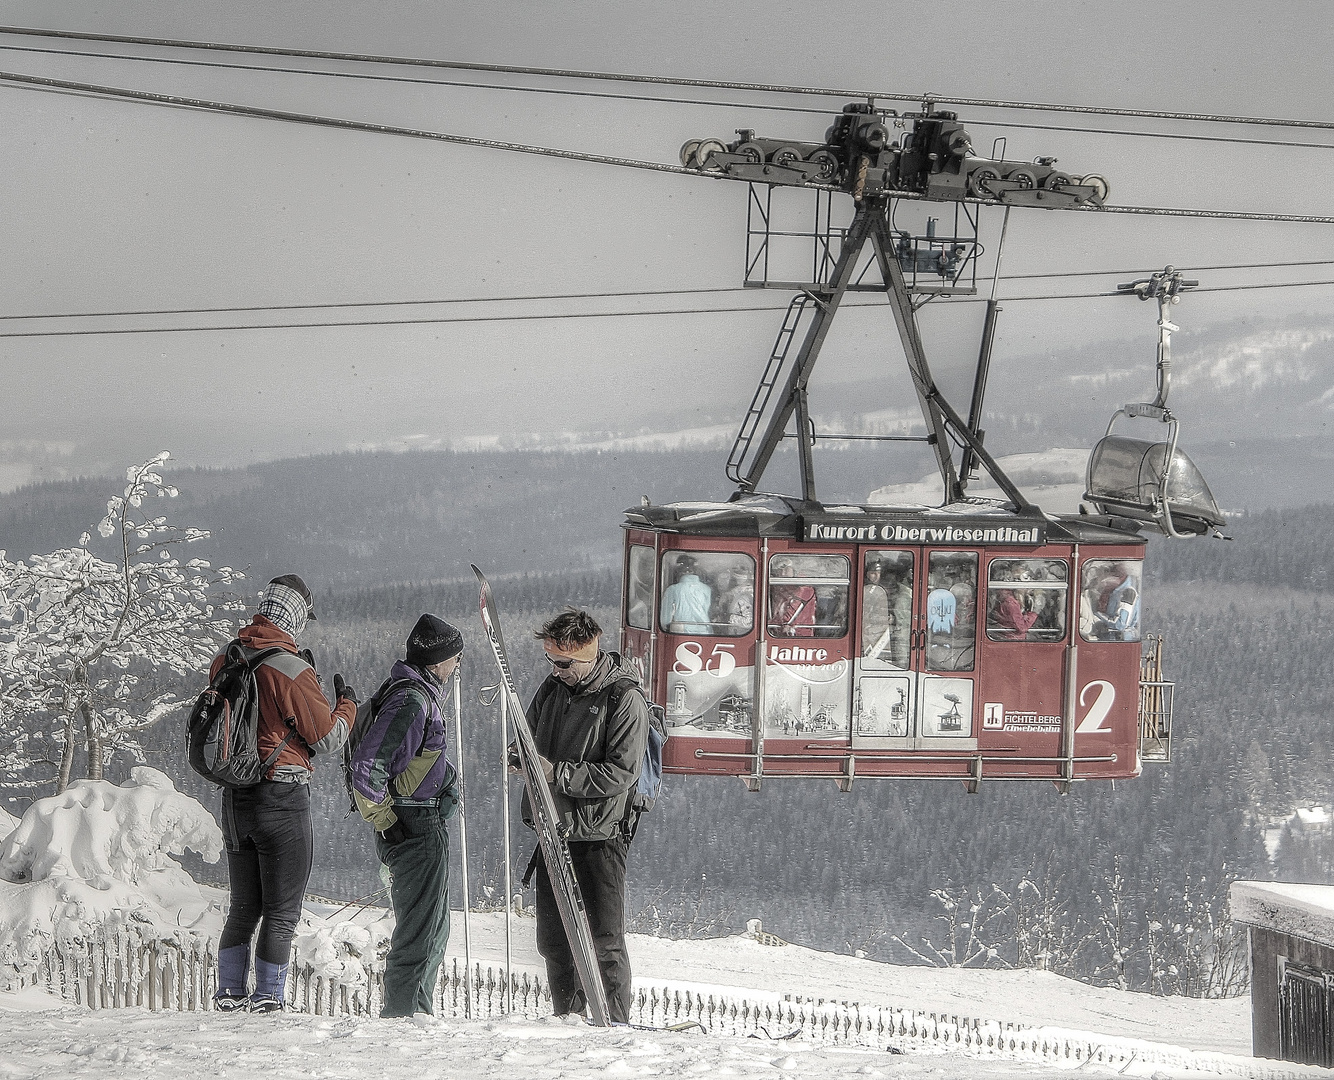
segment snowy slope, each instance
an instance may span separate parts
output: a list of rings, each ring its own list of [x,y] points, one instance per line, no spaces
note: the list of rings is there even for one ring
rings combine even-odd
[[[1055,1064],[1142,1077],[1213,1073],[1265,1077],[1311,1073],[1249,1060],[1249,1002],[1165,999],[1089,987],[1042,972],[907,968],[738,937],[693,942],[631,936],[630,949],[638,986],[693,990],[754,1004],[780,1001],[787,996],[915,1011],[914,1023],[936,1026],[926,1013],[988,1021],[986,1046],[957,1046],[947,1054],[935,1036],[893,1038],[880,1044],[902,1050],[721,1035],[596,1030],[551,1019],[385,1021],[292,1014],[271,1017],[113,1009],[91,1012],[20,984],[37,971],[30,962],[43,943],[136,923],[171,937],[216,937],[226,894],[193,884],[164,854],[188,846],[216,856],[218,835],[206,812],[155,770],[139,768],[124,786],[81,781],[59,796],[38,801],[0,844],[0,963],[11,989],[0,993],[0,1080],[74,1075],[172,1077],[203,1075],[369,1077],[525,1077],[615,1075],[791,1075],[1014,1076]],[[297,936],[298,959],[345,978],[347,954],[338,944],[353,941],[362,956],[373,956],[392,927],[391,916],[381,909],[342,910],[311,902]],[[490,912],[469,917],[471,959],[486,969],[504,963],[504,916]],[[514,918],[514,969],[540,971],[531,918]],[[1108,1063],[1061,1057],[1039,1046],[1097,1048]],[[465,939],[462,912],[455,912],[450,953],[461,957]],[[1008,1022],[1010,1046],[997,1047],[995,1038]]]
[[[466,1021],[342,1019],[301,1015],[237,1016],[121,1010],[91,1013],[70,1007],[51,1009],[31,992],[0,995],[0,1075],[7,1080],[35,1080],[79,1076],[165,1080],[203,1076],[359,1080],[436,1080],[522,1080],[609,1077],[775,1077],[962,1078],[981,1080],[1057,1074],[1038,1059],[981,1057],[962,1052],[894,1054],[856,1047],[620,1029],[593,1029],[574,1021],[512,1019]],[[1174,1063],[1063,1064],[1086,1075],[1167,1078],[1228,1074],[1264,1078],[1329,1076],[1324,1069],[1214,1056],[1214,1069],[1200,1068],[1210,1059],[1182,1057]]]

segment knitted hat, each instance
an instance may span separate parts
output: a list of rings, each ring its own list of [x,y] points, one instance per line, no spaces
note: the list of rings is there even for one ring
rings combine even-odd
[[[463,639],[459,630],[450,624],[427,612],[419,618],[408,637],[406,645],[406,662],[421,667],[433,666],[461,654],[463,650]]]

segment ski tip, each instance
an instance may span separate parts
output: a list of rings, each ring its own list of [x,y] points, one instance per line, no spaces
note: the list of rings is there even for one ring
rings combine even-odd
[[[472,570],[480,583],[487,584],[487,580],[484,574],[476,564],[469,564]]]

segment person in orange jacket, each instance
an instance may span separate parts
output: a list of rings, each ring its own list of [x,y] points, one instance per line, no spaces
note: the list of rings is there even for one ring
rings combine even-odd
[[[288,574],[271,580],[260,595],[257,613],[237,636],[246,649],[283,649],[255,670],[260,715],[256,749],[264,762],[277,752],[262,781],[248,788],[225,788],[221,807],[232,902],[219,944],[218,982],[213,1004],[220,1011],[272,1012],[283,1009],[291,945],[312,866],[313,844],[309,788],[313,755],[332,753],[343,746],[356,717],[356,694],[337,673],[334,678],[336,705],[330,709],[308,651],[298,652],[296,640],[314,614],[311,592],[299,576]],[[247,991],[252,943],[256,930],[254,993]],[[223,665],[225,653],[214,659],[209,678]]]

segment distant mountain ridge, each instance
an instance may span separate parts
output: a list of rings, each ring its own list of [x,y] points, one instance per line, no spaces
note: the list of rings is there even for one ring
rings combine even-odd
[[[468,563],[482,558],[493,573],[529,574],[610,568],[620,564],[622,512],[646,496],[656,503],[692,500],[725,500],[735,488],[724,475],[724,454],[714,447],[697,448],[683,438],[676,449],[607,448],[343,453],[281,460],[233,469],[170,469],[169,475],[182,494],[166,508],[174,521],[210,530],[213,535],[196,553],[219,564],[245,568],[252,579],[299,571],[335,590],[468,577]],[[1294,435],[1279,425],[1267,436],[1243,424],[1229,440],[1199,441],[1196,427],[1183,426],[1182,442],[1209,482],[1222,508],[1231,513],[1334,502],[1334,435]],[[0,495],[0,546],[14,559],[72,545],[102,517],[107,499],[123,488],[122,475],[34,484]],[[939,504],[942,492],[923,447],[903,456],[898,443],[850,442],[818,445],[815,458],[819,493],[827,503],[865,503],[873,490],[877,501]],[[1055,443],[1068,449],[1017,452],[1005,462],[1013,477],[1044,509],[1072,510],[1082,489],[1080,459],[1092,442]],[[777,454],[764,486],[770,490],[796,490],[793,454],[787,449]],[[1007,440],[993,434],[986,444],[998,453]]]

